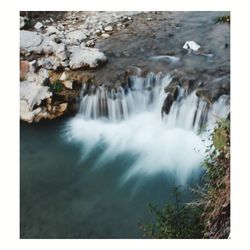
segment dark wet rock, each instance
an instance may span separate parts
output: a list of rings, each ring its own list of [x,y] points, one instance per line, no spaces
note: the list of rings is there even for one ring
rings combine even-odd
[[[162,107],[162,115],[164,114],[168,114],[170,111],[172,105],[175,100],[173,94],[169,92],[166,98],[165,99],[165,100]]]
[[[215,102],[221,95],[229,95],[230,93],[230,80],[228,75],[223,77],[222,77],[214,80],[209,83],[208,83],[202,88],[197,89],[196,94],[198,97],[202,97],[209,101],[211,103]]]

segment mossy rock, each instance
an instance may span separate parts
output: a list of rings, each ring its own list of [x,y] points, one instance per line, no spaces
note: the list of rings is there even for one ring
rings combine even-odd
[[[212,139],[213,139],[213,143],[216,149],[219,150],[223,148],[225,145],[226,147],[227,142],[227,138],[228,136],[227,132],[224,128],[218,127],[219,128],[215,129]]]

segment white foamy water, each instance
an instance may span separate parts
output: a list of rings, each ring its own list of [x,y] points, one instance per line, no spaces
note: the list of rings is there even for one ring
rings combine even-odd
[[[160,74],[156,75],[150,73],[146,79],[136,76],[130,79],[130,86],[120,87],[116,89],[109,89],[102,87],[90,90],[89,94],[83,96],[78,115],[67,124],[66,131],[67,139],[72,142],[80,143],[85,148],[81,159],[83,160],[99,145],[104,145],[104,149],[101,154],[96,155],[96,160],[93,167],[100,167],[122,155],[129,155],[134,156],[134,160],[131,166],[123,177],[125,181],[137,175],[144,175],[148,176],[161,173],[166,174],[173,174],[177,179],[179,183],[184,184],[188,179],[200,166],[205,156],[205,145],[201,137],[197,133],[203,125],[213,126],[217,119],[225,116],[228,111],[228,96],[223,96],[211,107],[207,108],[207,103],[193,93],[187,95],[184,90],[180,88],[177,100],[173,104],[168,115],[165,115],[162,119],[161,110],[166,94],[163,89],[171,82],[171,76],[161,78]],[[119,167],[119,161],[116,166]]]

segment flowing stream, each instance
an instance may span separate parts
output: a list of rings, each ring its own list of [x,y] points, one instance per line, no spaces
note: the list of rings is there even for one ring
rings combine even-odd
[[[21,238],[142,238],[142,233],[138,226],[139,221],[143,223],[153,221],[154,217],[149,212],[146,206],[148,202],[162,206],[168,202],[174,202],[172,191],[175,186],[191,187],[199,182],[202,171],[202,165],[208,140],[206,129],[212,129],[217,120],[227,116],[229,111],[229,96],[223,94],[211,106],[193,92],[187,92],[183,87],[178,87],[178,95],[167,114],[162,114],[162,107],[167,94],[163,91],[170,83],[172,75],[167,73],[149,73],[143,78],[139,68],[137,74],[131,76],[126,84],[113,86],[99,85],[83,86],[77,115],[71,118],[64,118],[51,121],[42,121],[37,124],[29,124],[21,123],[20,145],[21,213]],[[142,52],[144,61],[165,68],[168,73],[179,63],[185,69],[208,68],[216,69],[222,65],[228,66],[229,52],[224,49],[224,41],[228,41],[228,26],[215,26],[213,19],[217,13],[184,12],[176,14],[176,23],[180,22],[183,26],[175,26],[173,40],[169,39],[167,31],[159,31],[159,38],[154,40],[161,50],[157,51]],[[210,58],[193,55],[187,55],[180,60],[183,41],[196,39],[202,45],[213,48],[214,57]],[[133,40],[126,46],[140,52],[140,40],[145,48],[148,40],[144,38]],[[119,49],[120,43],[124,46],[124,42],[115,37],[111,47]],[[192,199],[190,192],[184,189],[183,202]],[[169,50],[178,48],[174,56],[165,55],[165,47]],[[123,63],[133,59],[119,57],[119,67],[122,68]],[[104,67],[100,72],[112,74]],[[139,57],[136,52],[131,54]],[[165,28],[165,22],[160,26]]]
[[[166,201],[171,202],[173,198],[172,193],[173,188],[180,184],[184,187],[191,186],[199,181],[199,177],[202,171],[201,165],[205,155],[207,132],[200,133],[201,127],[212,128],[218,118],[223,118],[228,114],[229,106],[228,96],[222,95],[211,107],[207,108],[207,103],[193,93],[187,94],[184,89],[180,89],[177,99],[172,105],[168,115],[162,115],[161,110],[166,94],[163,89],[171,82],[171,75],[163,76],[150,73],[146,78],[135,76],[131,77],[131,86],[120,87],[108,89],[102,86],[90,88],[86,94],[86,86],[83,87],[78,115],[65,122],[60,120],[49,123],[44,122],[32,125],[21,124],[21,141],[25,140],[25,144],[21,144],[21,172],[22,186],[21,209],[21,221],[22,231],[27,233],[21,237],[38,238],[140,238],[141,234],[137,223],[153,220],[146,208],[146,203],[151,202],[162,205]],[[184,190],[184,201],[191,198],[189,193]]]

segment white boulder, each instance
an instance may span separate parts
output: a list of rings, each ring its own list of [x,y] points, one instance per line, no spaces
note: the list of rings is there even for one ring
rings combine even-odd
[[[36,108],[36,109],[31,111],[29,107],[28,102],[25,100],[21,100],[20,103],[20,116],[21,120],[31,123],[32,123],[34,119],[42,110],[42,108],[40,107]]]
[[[29,31],[23,30],[21,30],[20,33],[20,48],[21,50],[25,50],[33,48],[38,46],[42,43],[43,39],[41,35],[40,35],[36,32]]]
[[[49,87],[40,85],[38,85],[35,83],[34,82],[22,81],[20,84],[20,99],[23,104],[22,100],[26,101],[28,106],[27,108],[29,111],[33,111],[34,104],[35,105],[40,105],[42,100],[49,98],[53,94],[49,91]]]
[[[81,42],[87,38],[87,35],[85,33],[80,30],[77,30],[69,32],[66,36],[66,44],[71,45],[79,45]]]
[[[43,24],[41,22],[37,22],[34,27],[37,31],[39,31],[43,28]]]
[[[48,36],[50,36],[54,34],[59,35],[62,33],[55,27],[53,26],[48,26],[45,31],[45,35]]]
[[[107,33],[105,33],[101,35],[103,36],[101,37],[105,38],[109,38],[111,36]]]
[[[52,69],[55,70],[61,65],[60,59],[58,57],[51,55],[53,56],[41,57],[37,60],[37,65],[43,68],[50,70]]]
[[[84,67],[87,67],[94,68],[107,61],[107,58],[104,53],[99,51],[99,49],[93,48],[84,47],[86,48],[74,47],[72,47],[70,52],[71,52],[70,58],[69,65],[71,69],[76,69]]]
[[[110,25],[104,28],[104,30],[108,32],[113,30],[112,26]]]
[[[42,68],[37,72],[39,73],[35,73],[31,71],[29,73],[28,71],[27,78],[26,76],[27,81],[32,82],[38,85],[42,85],[45,80],[49,78],[49,74],[47,69]]]

